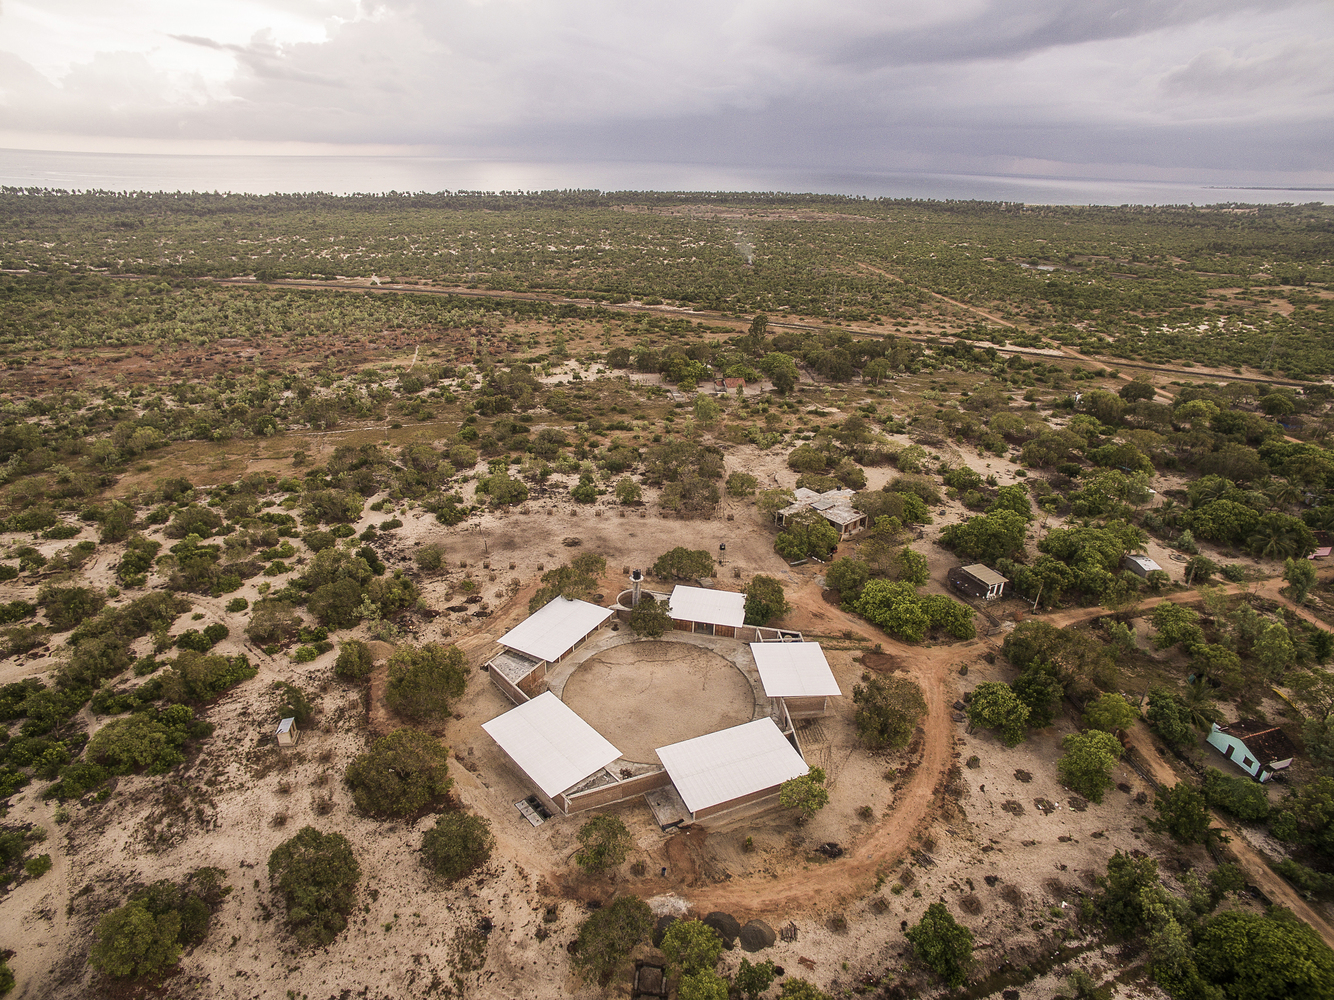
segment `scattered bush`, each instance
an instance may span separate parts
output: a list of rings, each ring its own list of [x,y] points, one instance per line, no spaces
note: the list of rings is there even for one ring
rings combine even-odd
[[[654,924],[653,914],[646,903],[634,896],[622,896],[594,912],[580,925],[573,961],[588,977],[605,986],[610,982],[617,969],[629,964],[629,955],[636,946],[649,938]]]
[[[599,872],[616,867],[624,862],[633,843],[632,837],[622,821],[616,817],[604,814],[591,818],[582,825],[577,836],[581,848],[575,856],[576,863],[587,872]]]
[[[340,645],[340,651],[335,663],[335,673],[340,679],[357,681],[364,680],[372,671],[374,664],[373,656],[368,645],[358,640],[345,640]]]
[[[451,702],[463,694],[467,681],[466,661],[457,646],[446,647],[439,644],[428,644],[420,647],[402,646],[389,659],[385,700],[390,709],[403,717],[417,721],[447,718],[451,713]]]
[[[380,817],[411,815],[443,798],[453,783],[448,773],[448,749],[429,734],[418,730],[400,729],[376,741],[368,751],[356,757],[347,768],[345,778],[357,807],[368,815]]]
[[[495,843],[488,821],[481,817],[462,811],[452,811],[439,816],[434,827],[423,835],[421,848],[425,863],[432,872],[448,882],[458,881],[483,866],[490,857]]]
[[[268,864],[270,882],[285,901],[289,927],[299,943],[306,947],[328,946],[344,928],[354,905],[360,870],[350,843],[342,834],[325,834],[308,826],[272,852]]]

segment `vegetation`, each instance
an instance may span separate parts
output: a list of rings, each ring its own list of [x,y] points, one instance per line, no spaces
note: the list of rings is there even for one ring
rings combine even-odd
[[[813,816],[829,802],[829,792],[825,786],[826,776],[822,768],[811,767],[806,774],[787,780],[781,784],[779,794],[779,803],[783,808],[792,809],[805,819]]]
[[[285,903],[289,928],[300,945],[310,948],[329,945],[344,929],[355,902],[360,869],[349,841],[340,833],[325,834],[307,825],[296,835],[275,848],[268,860],[269,882]]]
[[[1101,803],[1105,791],[1113,786],[1110,769],[1120,760],[1122,748],[1116,737],[1098,729],[1067,735],[1061,742],[1065,752],[1058,762],[1058,771],[1063,783],[1079,794],[1097,803]]]
[[[400,716],[415,721],[441,720],[450,716],[453,701],[462,696],[467,683],[467,670],[463,652],[456,647],[432,643],[419,647],[401,646],[391,655],[388,665],[388,680],[385,691],[385,703]]]
[[[671,967],[683,976],[694,976],[702,972],[714,970],[724,948],[724,942],[716,930],[698,919],[676,921],[665,931],[661,947]]]
[[[673,628],[673,622],[667,601],[659,601],[651,595],[641,592],[639,602],[631,609],[628,619],[629,626],[635,634],[643,637],[657,639]]]
[[[206,867],[193,870],[183,882],[160,881],[134,893],[124,905],[105,914],[99,921],[89,955],[89,963],[99,971],[116,978],[139,977],[159,972],[176,963],[183,949],[200,944],[207,936],[212,915],[231,891],[231,887],[225,884],[226,873],[217,868]]]
[[[606,814],[600,814],[586,821],[576,835],[581,848],[575,855],[575,862],[586,871],[596,873],[617,867],[625,861],[633,842],[630,832],[619,818]]]
[[[647,904],[636,896],[621,896],[589,915],[580,926],[573,961],[590,978],[603,985],[608,984],[617,970],[629,964],[629,955],[634,947],[649,937],[654,925],[654,917]]]
[[[956,987],[964,983],[972,959],[973,935],[967,927],[958,924],[942,903],[931,903],[920,921],[905,932],[905,936],[913,946],[916,956],[937,974],[947,986]]]
[[[661,579],[693,579],[709,577],[713,571],[713,557],[707,550],[693,550],[678,546],[658,558],[652,569],[653,574]]]
[[[1005,745],[1014,746],[1023,741],[1030,710],[1017,696],[1010,685],[1000,682],[983,682],[974,689],[967,711],[969,725],[998,730]]]
[[[790,608],[781,582],[775,578],[762,574],[757,574],[748,582],[745,592],[745,624],[765,626],[773,620],[786,614]]]
[[[428,733],[411,729],[400,729],[376,741],[367,752],[357,756],[347,767],[345,780],[351,789],[354,802],[365,814],[380,817],[409,816],[442,799],[452,785],[452,780],[448,775],[448,749]]]
[[[424,862],[431,871],[446,882],[455,882],[471,874],[487,863],[495,844],[488,821],[481,817],[462,811],[452,811],[440,814],[434,827],[423,834],[421,848]]]
[[[853,688],[854,719],[859,737],[868,750],[898,750],[906,746],[926,713],[927,707],[919,686],[909,678],[891,677],[873,677]]]

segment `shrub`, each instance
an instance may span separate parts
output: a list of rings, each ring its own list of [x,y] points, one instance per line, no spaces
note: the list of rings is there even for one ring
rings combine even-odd
[[[715,928],[697,920],[678,920],[667,929],[663,937],[661,948],[672,967],[683,976],[691,976],[703,971],[714,971],[725,944]]]
[[[37,878],[49,871],[53,865],[50,854],[43,854],[26,859],[24,863],[24,870],[27,876],[31,878]]]
[[[766,625],[769,621],[783,616],[790,608],[781,582],[773,577],[760,574],[752,578],[748,583],[745,591],[746,597],[744,604],[746,625]]]
[[[636,946],[647,939],[652,931],[654,923],[653,914],[646,903],[634,896],[623,896],[594,912],[580,925],[573,961],[591,978],[604,985],[608,984],[616,970],[629,962],[629,955]]]
[[[335,675],[345,680],[364,680],[372,671],[374,664],[373,656],[368,646],[359,640],[346,640],[340,644],[340,650],[335,665]]]
[[[108,975],[120,978],[147,975],[176,963],[182,950],[179,940],[181,918],[179,912],[169,912],[155,917],[143,901],[133,901],[103,916],[98,925],[89,955],[89,964]]]
[[[1086,732],[1067,735],[1061,743],[1065,752],[1058,762],[1058,772],[1063,783],[1085,798],[1101,804],[1105,790],[1113,786],[1111,770],[1121,756],[1122,746],[1115,736],[1100,730],[1091,730]]]
[[[465,658],[457,646],[446,647],[439,644],[428,644],[420,647],[402,646],[389,658],[385,700],[391,710],[406,718],[418,721],[447,718],[451,713],[451,701],[464,693],[467,678]]]
[[[904,933],[920,960],[933,970],[949,987],[957,987],[963,984],[972,958],[973,934],[968,928],[958,924],[943,904],[937,902],[930,905],[921,920]]]
[[[268,864],[270,882],[282,896],[286,906],[289,926],[299,943],[307,947],[329,945],[347,925],[347,916],[354,906],[360,870],[350,843],[342,834],[325,834],[308,826],[272,852]]]
[[[161,676],[161,697],[173,704],[191,703],[201,704],[243,681],[255,677],[258,671],[244,655],[231,657],[203,654],[190,650],[183,650],[172,664]]]
[[[335,628],[351,628],[360,621],[359,609],[362,603],[364,593],[361,585],[352,579],[344,578],[318,587],[311,596],[307,605],[310,612],[322,624]]]
[[[298,726],[305,726],[313,716],[313,709],[304,693],[298,687],[286,682],[279,681],[274,683],[275,701],[275,714],[279,719],[294,718]]]
[[[709,577],[713,569],[713,556],[706,550],[694,550],[679,546],[659,557],[651,569],[654,575],[662,579],[685,579]]]
[[[1029,709],[1015,694],[1008,684],[1001,682],[983,682],[975,688],[967,712],[970,724],[985,728],[999,729],[1003,740],[1007,746],[1015,746],[1024,739]]]
[[[66,631],[93,617],[105,606],[105,597],[97,591],[86,587],[61,587],[46,585],[41,588],[38,594],[37,602],[56,631]]]
[[[632,837],[622,821],[616,817],[604,814],[591,818],[582,825],[576,836],[581,848],[575,856],[576,863],[586,871],[597,872],[616,867],[624,862],[633,843]]]
[[[867,682],[866,686],[856,685],[853,690],[853,702],[856,707],[854,719],[859,737],[867,748],[872,751],[884,749],[897,750],[906,746],[926,713],[927,707],[920,688],[913,680],[900,677],[875,678]]]
[[[265,599],[255,603],[252,611],[251,620],[246,629],[247,636],[260,647],[287,642],[294,638],[301,626],[301,620],[289,602],[275,599]]]
[[[435,571],[441,569],[444,563],[445,551],[445,546],[437,541],[421,546],[414,554],[414,561],[419,568],[426,571]]]
[[[152,710],[110,722],[92,736],[85,749],[86,762],[104,767],[112,774],[126,774],[144,770],[151,774],[163,774],[184,760],[181,749],[191,736],[202,731],[194,721],[194,713],[187,707],[178,705],[161,711]]]
[[[826,775],[822,768],[811,767],[807,774],[790,779],[781,784],[779,794],[779,804],[784,808],[794,809],[807,818],[812,816],[829,802],[829,793],[825,785]]]
[[[628,618],[628,625],[638,636],[650,638],[659,638],[674,627],[667,601],[659,602],[652,595],[641,593],[640,600],[631,611]]]
[[[346,769],[345,780],[351,789],[354,802],[366,814],[379,817],[411,815],[444,796],[452,785],[448,772],[448,749],[430,734],[416,730],[400,729],[376,741],[368,751],[356,757]]]
[[[1138,717],[1138,713],[1121,694],[1113,692],[1103,694],[1086,708],[1084,720],[1087,727],[1114,734],[1117,730],[1127,730]]]
[[[421,848],[425,863],[431,871],[448,882],[453,882],[463,878],[484,865],[490,857],[495,843],[488,821],[481,817],[462,811],[443,813],[432,829],[424,833]]]
[[[741,472],[732,472],[726,480],[726,491],[728,495],[737,498],[747,497],[755,494],[759,482],[755,476]]]
[[[229,601],[225,608],[228,613],[237,613],[242,612],[248,609],[249,603],[247,599],[242,597],[238,597]]]
[[[1205,800],[1211,807],[1220,808],[1245,822],[1262,822],[1268,818],[1270,811],[1269,801],[1263,786],[1247,778],[1229,776],[1214,768],[1209,768],[1206,773],[1202,788]]]

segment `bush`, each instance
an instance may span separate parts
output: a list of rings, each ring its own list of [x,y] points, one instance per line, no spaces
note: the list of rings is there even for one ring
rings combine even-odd
[[[162,711],[152,710],[110,722],[92,736],[86,747],[85,761],[104,767],[112,774],[127,774],[145,770],[150,774],[163,774],[184,760],[181,749],[192,735],[202,732],[195,723],[192,710],[184,706],[174,706]]]
[[[864,686],[854,685],[853,702],[856,707],[854,719],[860,739],[869,750],[897,750],[906,746],[926,713],[927,707],[919,685],[907,678],[895,677],[882,678],[874,677]]]
[[[662,579],[694,579],[710,576],[713,570],[713,558],[709,551],[703,550],[693,550],[678,546],[659,557],[652,568],[653,574]]]
[[[228,613],[237,613],[245,611],[249,608],[249,603],[247,599],[242,597],[237,597],[228,602],[225,609]]]
[[[738,499],[754,495],[759,482],[755,476],[741,472],[733,472],[727,477],[725,489],[728,495]]]
[[[830,564],[826,573],[826,586],[830,589],[838,591],[841,599],[850,602],[855,601],[870,578],[870,568],[867,562],[861,559],[849,557],[843,557]]]
[[[105,974],[119,978],[148,975],[176,963],[182,950],[179,940],[181,917],[178,912],[169,912],[155,917],[143,901],[133,901],[103,916],[98,925],[89,955],[89,963]]]
[[[674,627],[667,601],[659,602],[652,595],[642,592],[639,601],[631,611],[628,617],[628,626],[639,636],[649,638],[659,638]]]
[[[678,920],[667,929],[663,937],[661,948],[672,967],[683,976],[692,976],[704,971],[714,971],[725,944],[715,928],[697,920]]]
[[[419,568],[426,571],[437,571],[443,567],[445,555],[445,546],[437,541],[421,546],[414,554],[414,561]]]
[[[787,780],[781,784],[779,794],[779,804],[784,808],[794,809],[807,818],[812,816],[829,802],[829,792],[825,786],[826,774],[820,767],[810,767],[807,774]]]
[[[1183,781],[1169,788],[1159,787],[1155,793],[1154,808],[1159,815],[1148,822],[1149,827],[1157,833],[1167,833],[1180,844],[1207,843],[1218,831],[1210,828],[1212,816],[1205,805],[1205,799],[1201,793]]]
[[[46,585],[39,590],[37,601],[54,629],[59,632],[71,629],[96,615],[106,605],[105,597],[97,591],[86,587],[61,587]]]
[[[1127,701],[1121,694],[1113,692],[1103,694],[1086,708],[1084,720],[1087,727],[1114,734],[1117,730],[1128,730],[1138,716],[1138,712]]]
[[[603,985],[607,985],[618,968],[629,963],[629,955],[636,946],[649,938],[654,924],[653,914],[646,903],[634,896],[623,896],[591,914],[580,926],[573,961],[591,978]]]
[[[746,597],[744,605],[746,624],[763,626],[775,618],[780,618],[790,610],[790,606],[786,598],[782,583],[774,577],[760,574],[755,576],[748,582],[745,592]]]
[[[964,983],[972,957],[973,935],[967,927],[958,924],[942,903],[931,903],[922,919],[904,933],[919,959],[934,971],[949,987],[958,987]]]
[[[495,844],[488,821],[481,817],[457,810],[439,816],[435,826],[423,835],[421,848],[425,864],[433,873],[449,882],[457,881],[474,872],[488,861]]]
[[[1097,729],[1068,735],[1061,742],[1065,752],[1058,762],[1058,772],[1063,783],[1085,798],[1101,804],[1105,790],[1112,787],[1111,769],[1121,757],[1122,747],[1117,738],[1109,733]]]
[[[199,704],[205,703],[233,686],[256,676],[257,670],[244,655],[231,657],[203,654],[190,650],[183,650],[171,665],[161,676],[161,697],[172,704],[194,703]]]
[[[256,602],[252,611],[251,620],[246,629],[246,634],[253,642],[262,647],[287,642],[294,638],[301,626],[301,620],[289,602],[275,599],[266,599]]]
[[[329,945],[347,925],[347,916],[354,906],[360,870],[350,843],[342,834],[325,834],[309,826],[271,852],[268,864],[270,883],[284,898],[290,928],[300,944],[308,948]]]
[[[376,741],[368,751],[356,757],[345,771],[345,781],[351,789],[354,802],[365,814],[379,817],[412,815],[444,796],[452,785],[448,772],[448,749],[430,734],[416,730],[400,729]]]
[[[576,863],[586,871],[597,872],[616,867],[624,862],[633,843],[632,837],[622,821],[616,817],[604,814],[591,818],[582,825],[577,836],[581,848],[575,856]]]
[[[274,712],[278,719],[294,718],[298,726],[305,726],[314,715],[313,709],[304,693],[297,687],[288,682],[274,682],[275,702]]]
[[[360,609],[364,594],[362,586],[354,580],[345,578],[322,585],[315,590],[308,601],[308,610],[321,624],[334,628],[351,628],[360,621]]]
[[[26,859],[24,863],[24,870],[27,876],[31,878],[37,878],[49,871],[52,867],[53,863],[50,854],[44,854]]]
[[[340,679],[357,681],[364,680],[372,672],[374,664],[373,656],[368,646],[359,640],[346,640],[340,644],[340,651],[335,663],[335,673]]]
[[[1270,807],[1268,798],[1263,786],[1247,778],[1229,776],[1214,768],[1209,768],[1206,773],[1202,788],[1203,795],[1209,806],[1221,809],[1246,822],[1262,822],[1268,819]]]
[[[391,710],[406,718],[418,721],[447,718],[451,713],[451,700],[462,696],[466,685],[467,671],[464,656],[457,646],[446,647],[439,644],[428,644],[420,647],[402,646],[389,658],[385,700]]]

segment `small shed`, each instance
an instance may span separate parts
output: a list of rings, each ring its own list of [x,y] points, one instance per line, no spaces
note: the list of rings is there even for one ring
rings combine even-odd
[[[1315,549],[1307,558],[1312,561],[1320,559],[1329,558],[1334,551],[1334,547],[1326,546],[1322,546]]]
[[[967,595],[985,600],[990,600],[1002,597],[1010,587],[1010,581],[995,571],[980,563],[956,568],[949,576],[951,586]]]
[[[694,821],[713,816],[775,796],[784,782],[808,773],[806,762],[771,719],[762,719],[657,749],[656,753]]]
[[[1205,740],[1228,759],[1261,782],[1267,781],[1275,771],[1288,767],[1296,754],[1296,747],[1284,732],[1272,724],[1253,719],[1243,719],[1224,726],[1215,723]]]
[[[281,746],[293,746],[298,743],[300,732],[296,726],[296,721],[293,716],[280,721],[275,734],[276,742]]]
[[[546,678],[548,667],[559,662],[580,645],[614,614],[611,610],[586,602],[558,596],[499,639],[502,651],[489,661],[487,667],[493,683],[513,702],[520,703],[537,694]]]
[[[673,589],[669,599],[669,612],[677,630],[733,638],[745,619],[745,594],[679,585]]]
[[[1125,553],[1122,559],[1122,567],[1142,578],[1146,578],[1151,572],[1163,572],[1162,568],[1157,562],[1147,555],[1142,553]]]
[[[830,698],[840,696],[841,691],[819,643],[810,642],[777,643],[757,642],[750,646],[766,695],[782,703],[789,719],[812,718],[826,715]]]
[[[481,726],[538,792],[538,798],[554,813],[567,813],[571,810],[567,793],[620,757],[622,753],[551,692],[545,692],[486,723]]]

